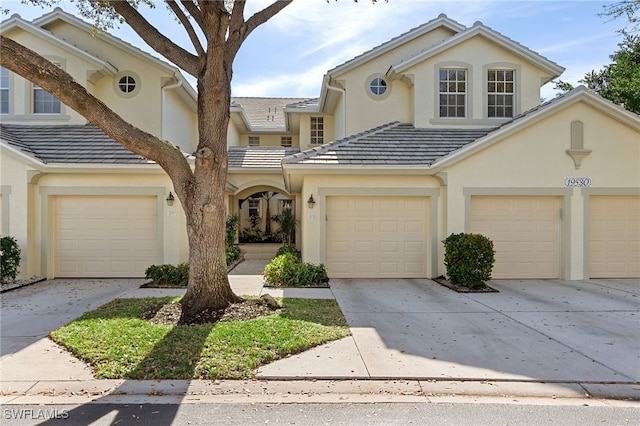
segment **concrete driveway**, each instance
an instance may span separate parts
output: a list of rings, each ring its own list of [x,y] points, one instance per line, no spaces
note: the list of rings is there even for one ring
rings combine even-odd
[[[459,294],[428,280],[336,280],[331,280],[331,287],[351,328],[353,339],[369,376],[379,378],[527,380],[569,382],[640,382],[640,280],[602,280],[580,281],[540,280],[502,280],[490,282],[500,293]]]

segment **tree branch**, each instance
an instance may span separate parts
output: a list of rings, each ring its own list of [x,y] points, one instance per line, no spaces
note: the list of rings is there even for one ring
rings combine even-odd
[[[187,11],[192,17],[200,28],[202,29],[204,24],[201,10],[198,7],[192,0],[181,0],[182,5],[184,6]]]
[[[173,42],[162,34],[152,25],[132,6],[127,1],[115,0],[106,0],[118,14],[124,18],[127,23],[149,46],[186,72],[195,77],[199,74],[201,65],[200,59]]]
[[[91,94],[70,75],[59,67],[36,53],[11,39],[0,35],[0,65],[36,84],[82,115],[90,122],[98,126],[106,134],[118,142],[126,149],[158,163],[169,175],[177,188],[181,183],[189,181],[193,176],[191,169],[182,152],[174,145],[133,126]]]
[[[167,5],[171,9],[185,29],[199,57],[203,58],[205,54],[205,51],[188,17],[184,13],[178,4],[173,0],[166,0]]]

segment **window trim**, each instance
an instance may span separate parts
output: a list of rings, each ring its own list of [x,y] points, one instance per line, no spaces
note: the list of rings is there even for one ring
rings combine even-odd
[[[280,140],[282,148],[283,147],[292,147],[293,145],[293,137],[291,136],[281,136]],[[285,139],[289,140],[287,141],[289,142],[285,142]]]
[[[12,98],[13,74],[9,69],[4,67],[0,67],[1,69],[6,70],[7,76],[6,74],[7,83],[7,87],[2,87],[0,83],[0,92],[6,91],[7,95],[7,112],[1,112],[1,105],[0,108],[0,114],[7,116],[12,114],[13,106]]]
[[[509,62],[496,62],[483,65],[483,117],[491,122],[502,121],[508,121],[520,114],[521,110],[521,98],[519,95],[521,92],[521,66],[517,64]],[[492,70],[506,70],[514,72],[513,112],[512,117],[489,117],[488,108],[489,110],[488,99],[489,95],[488,88],[488,72]]]
[[[260,146],[260,137],[258,136],[248,136],[248,146],[252,147],[256,147]]]
[[[262,218],[261,203],[261,199],[257,198],[249,198],[246,213],[247,211],[247,216],[248,218],[252,216],[251,213],[252,209],[257,211],[257,213],[256,217]]]
[[[434,120],[448,121],[453,120],[471,120],[473,117],[473,111],[472,107],[473,103],[473,65],[469,63],[458,61],[448,61],[434,64],[434,91],[435,95],[433,100],[434,104],[434,111],[433,116]],[[440,117],[440,92],[439,88],[440,82],[439,74],[441,69],[458,69],[466,71],[465,113],[465,117]]]
[[[389,78],[385,74],[379,73],[375,73],[368,76],[365,80],[364,84],[364,88],[365,92],[369,98],[378,101],[383,100],[389,97],[391,93],[392,89],[392,85]],[[374,93],[372,86],[373,82],[377,79],[379,79],[385,82],[385,86],[386,88],[384,92],[379,94]]]
[[[124,70],[117,73],[113,78],[113,89],[116,94],[121,97],[127,99],[132,98],[136,96],[140,93],[142,85],[142,80],[140,76],[136,73],[130,70]],[[129,92],[123,92],[120,87],[120,80],[125,77],[131,77],[135,82],[135,86],[133,90]]]
[[[62,115],[65,111],[65,105],[58,99],[53,95],[34,83],[30,82],[27,79],[27,82],[30,86],[29,92],[30,98],[30,113],[35,116],[41,117],[42,116],[58,116]],[[36,112],[36,101],[35,97],[36,93],[36,90],[41,90],[47,95],[58,102],[59,110],[58,112]],[[63,58],[55,57],[44,57],[48,60],[63,70],[65,70],[66,62]]]
[[[310,118],[310,144],[315,146],[324,144],[325,137],[324,120],[324,116],[319,116],[312,115]],[[314,130],[314,119],[316,122],[316,127]]]

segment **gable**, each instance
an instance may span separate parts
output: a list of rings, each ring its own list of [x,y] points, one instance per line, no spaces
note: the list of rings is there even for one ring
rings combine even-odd
[[[565,96],[524,114],[477,141],[442,159],[434,167],[434,171],[443,171],[461,181],[473,181],[475,186],[500,186],[506,181],[515,186],[563,186],[562,180],[567,177],[584,176],[590,177],[598,186],[638,186],[640,182],[640,117],[616,106],[581,87]],[[577,163],[571,154],[572,150],[580,151],[583,155]],[[574,128],[574,123],[579,123],[579,133]]]

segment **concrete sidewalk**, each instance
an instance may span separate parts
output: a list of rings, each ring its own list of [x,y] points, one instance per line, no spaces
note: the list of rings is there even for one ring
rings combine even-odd
[[[143,280],[58,280],[43,282],[2,295],[0,379],[1,403],[6,404],[64,403],[177,401],[182,403],[211,401],[232,402],[425,401],[444,401],[455,396],[493,400],[561,398],[566,403],[614,403],[609,400],[640,400],[640,379],[638,305],[640,290],[637,280],[574,283],[558,281],[522,282],[495,282],[502,293],[460,295],[427,280],[331,280],[332,289],[264,289],[261,274],[265,262],[250,260],[239,264],[229,275],[234,292],[244,295],[270,294],[276,297],[338,298],[353,335],[261,367],[253,381],[164,381],[94,380],[89,368],[45,337],[50,331],[115,298],[180,295],[184,290],[139,289]]]

